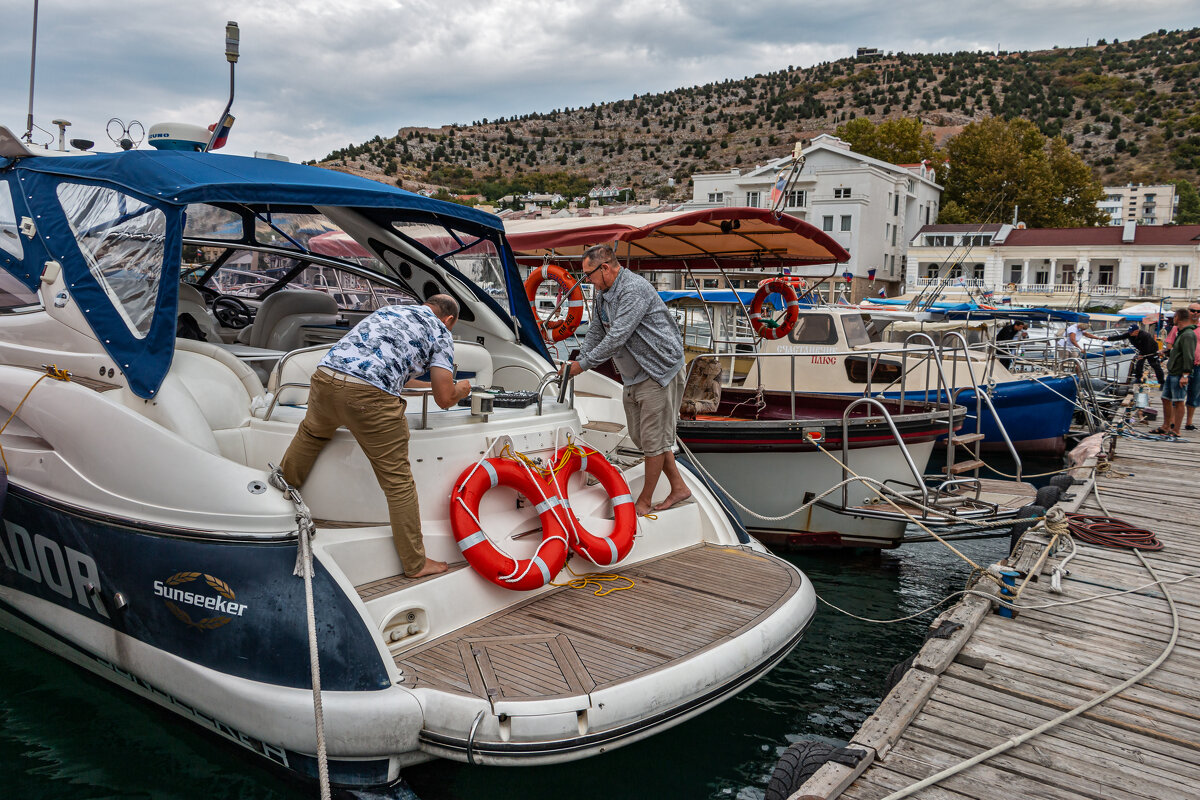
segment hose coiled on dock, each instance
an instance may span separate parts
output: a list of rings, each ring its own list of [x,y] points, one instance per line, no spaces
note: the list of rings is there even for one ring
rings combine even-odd
[[[1102,546],[1153,551],[1161,550],[1163,546],[1152,531],[1132,525],[1120,519],[1109,516],[1081,514],[1068,514],[1067,518],[1071,535],[1083,541]]]

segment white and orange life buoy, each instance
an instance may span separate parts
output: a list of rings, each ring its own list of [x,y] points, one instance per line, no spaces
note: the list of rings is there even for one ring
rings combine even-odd
[[[557,265],[547,263],[533,270],[523,284],[527,298],[531,305],[534,315],[548,340],[555,342],[562,341],[568,338],[576,331],[582,320],[584,301],[580,280],[575,279],[564,269]],[[559,287],[560,293],[568,293],[565,305],[567,311],[565,319],[555,320],[542,320],[538,315],[536,296],[541,283],[547,280],[554,281]]]
[[[628,485],[619,469],[593,448],[579,445],[568,445],[557,452],[553,462],[559,467],[553,475],[554,486],[570,516],[569,521],[574,529],[570,546],[576,552],[598,566],[612,566],[627,556],[632,549],[637,523],[635,503]],[[608,536],[595,535],[586,530],[575,516],[567,496],[567,482],[576,471],[583,471],[595,477],[611,499],[614,511],[614,528]]]
[[[789,283],[780,279],[774,279],[760,284],[752,300],[749,311],[750,322],[756,334],[764,339],[773,340],[781,338],[789,333],[797,321],[799,314],[799,302],[795,291]],[[778,293],[783,297],[786,309],[785,319],[780,324],[771,320],[763,320],[761,312],[766,299],[771,293]]]
[[[459,478],[451,495],[450,522],[454,537],[467,562],[484,578],[502,587],[515,590],[535,590],[548,584],[565,565],[567,556],[566,530],[554,510],[561,501],[551,486],[525,466],[509,459],[489,458],[467,469]],[[478,517],[480,503],[483,495],[497,485],[512,488],[534,502],[542,524],[542,539],[534,555],[528,559],[516,559],[500,551],[482,530]]]

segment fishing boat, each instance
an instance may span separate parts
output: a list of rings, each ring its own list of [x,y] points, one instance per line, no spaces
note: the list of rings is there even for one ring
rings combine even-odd
[[[685,461],[683,473],[695,499],[645,520],[633,517],[631,496],[642,489],[642,466],[616,460],[602,424],[620,414],[620,386],[598,375],[557,378],[499,221],[488,214],[316,167],[179,149],[86,154],[34,148],[0,127],[0,408],[9,418],[0,436],[6,470],[0,555],[0,625],[298,775],[351,787],[388,786],[406,766],[437,757],[494,765],[559,763],[607,751],[687,720],[746,688],[795,648],[815,612],[812,586],[796,568],[764,551]],[[310,377],[324,351],[364,313],[339,309],[328,293],[292,288],[296,278],[317,266],[414,302],[445,292],[462,306],[454,331],[456,371],[480,387],[467,406],[438,410],[423,389],[409,393],[410,454],[427,554],[451,564],[448,573],[406,579],[393,546],[386,503],[363,452],[345,429],[335,433],[300,492],[276,490],[268,481],[304,415]],[[283,272],[250,304],[212,286],[223,266],[245,252],[271,259]],[[370,259],[315,253],[295,234],[304,227],[345,232]],[[183,307],[202,317],[199,336],[176,338]],[[265,386],[250,365],[271,366]]]

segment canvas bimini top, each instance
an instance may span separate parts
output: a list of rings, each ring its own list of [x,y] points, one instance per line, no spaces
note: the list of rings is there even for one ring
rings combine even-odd
[[[137,150],[122,153],[56,157],[0,158],[0,267],[34,292],[49,261],[59,263],[72,298],[79,303],[98,341],[123,371],[133,392],[144,399],[155,395],[173,359],[179,279],[183,244],[282,246],[297,254],[309,254],[308,234],[284,223],[288,215],[317,216],[344,224],[372,255],[371,263],[353,263],[354,270],[424,298],[435,289],[491,310],[527,345],[549,358],[528,303],[508,289],[520,286],[519,275],[498,217],[463,206],[437,200],[370,180],[314,167],[271,160],[206,153]]]

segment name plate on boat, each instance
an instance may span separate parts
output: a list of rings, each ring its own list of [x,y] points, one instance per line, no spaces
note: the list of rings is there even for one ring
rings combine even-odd
[[[489,453],[493,455],[499,454],[507,444],[513,451],[531,455],[542,452],[548,451],[552,454],[556,447],[556,435],[554,430],[539,430],[533,431],[488,437]],[[565,445],[568,441],[560,431],[557,437],[557,446]]]

